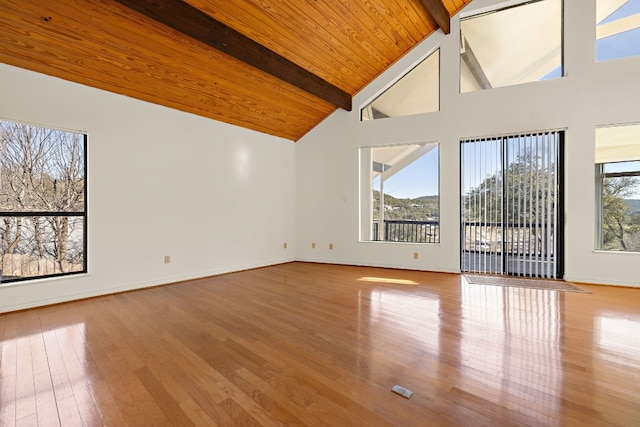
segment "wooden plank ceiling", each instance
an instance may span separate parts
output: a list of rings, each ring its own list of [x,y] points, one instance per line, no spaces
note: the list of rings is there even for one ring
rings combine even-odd
[[[448,19],[472,0],[186,0],[1,0],[0,5],[0,62],[43,73],[79,83],[296,141],[337,108],[350,109],[351,97],[423,39],[440,27],[448,34]]]

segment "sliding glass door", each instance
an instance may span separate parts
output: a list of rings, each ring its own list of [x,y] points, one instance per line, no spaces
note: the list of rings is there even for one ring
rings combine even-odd
[[[560,131],[548,131],[538,133],[463,140],[461,144],[461,268],[463,272],[483,273],[546,278],[561,278],[563,273],[562,262],[563,234],[562,205],[562,166],[564,133]]]

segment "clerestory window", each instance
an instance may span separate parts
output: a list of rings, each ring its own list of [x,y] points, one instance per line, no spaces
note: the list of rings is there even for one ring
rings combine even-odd
[[[395,117],[425,113],[439,111],[439,49],[430,55],[407,73],[374,100],[361,109],[361,120],[365,121],[391,117]]]
[[[555,78],[563,76],[562,0],[537,0],[461,19],[460,74],[460,92],[463,93]]]
[[[597,0],[596,7],[596,57],[598,61],[602,61],[640,55],[640,0]]]

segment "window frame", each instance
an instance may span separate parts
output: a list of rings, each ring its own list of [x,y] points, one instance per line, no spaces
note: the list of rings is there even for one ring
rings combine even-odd
[[[36,218],[40,217],[63,218],[78,218],[82,219],[82,270],[27,276],[12,276],[6,279],[2,270],[2,263],[0,263],[0,287],[9,284],[17,284],[42,279],[56,278],[88,273],[88,261],[87,257],[88,241],[88,157],[87,149],[88,147],[88,134],[84,131],[64,129],[50,126],[31,123],[18,120],[8,119],[0,117],[0,122],[5,122],[61,132],[77,134],[81,139],[81,143],[83,154],[82,162],[83,174],[83,187],[82,191],[83,203],[83,211],[76,211],[8,210],[0,208],[0,221],[6,218]],[[0,157],[3,155],[0,151]]]
[[[596,250],[612,253],[620,252],[635,253],[640,253],[640,250],[608,249],[604,248],[604,206],[603,202],[604,198],[604,180],[608,178],[633,177],[640,179],[640,164],[637,170],[633,171],[617,172],[604,172],[606,165],[628,163],[640,163],[640,161],[627,160],[625,161],[598,163],[595,164],[595,178],[596,198],[595,202],[596,206]]]
[[[544,78],[550,73],[558,67],[551,70],[537,80],[520,81],[504,84],[492,85],[488,88],[481,87],[474,89],[463,90],[462,83],[462,68],[465,61],[462,57],[465,46],[464,44],[466,39],[463,33],[463,22],[472,19],[494,14],[532,4],[539,3],[552,0],[522,0],[500,5],[467,14],[463,14],[460,19],[460,27],[459,38],[460,44],[458,78],[458,90],[459,94],[463,94],[483,91],[489,89],[501,88],[525,84],[538,83],[545,80],[551,79],[562,78],[566,76],[565,57],[564,5],[564,0],[557,0],[560,4],[560,59],[559,66],[561,71],[560,76]]]
[[[365,146],[359,148],[360,177],[359,192],[360,221],[359,222],[359,242],[367,243],[418,244],[437,245],[441,243],[441,235],[440,231],[441,221],[441,181],[440,177],[441,163],[441,143],[437,140],[429,140],[425,139],[420,141],[399,143],[385,144],[377,146]],[[374,213],[373,209],[374,203],[373,169],[374,157],[373,153],[374,149],[408,146],[414,145],[432,146],[432,148],[398,170],[400,171],[427,155],[435,148],[437,151],[437,173],[436,171],[437,185],[438,215],[436,229],[437,234],[434,241],[386,240],[388,239],[381,239],[374,235]],[[430,220],[424,221],[415,221],[404,219],[390,220],[396,222],[401,225],[404,223],[417,222],[428,224],[435,222]]]
[[[624,34],[634,31],[635,37],[636,39],[640,33],[640,27],[626,29],[622,31],[616,30],[613,34],[598,36],[599,28],[606,28],[606,26],[634,17],[638,18],[640,14],[640,11],[634,14],[632,14],[604,23],[602,22],[607,20],[613,15],[618,14],[619,10],[625,8],[628,4],[622,4],[599,21],[598,10],[600,6],[600,0],[596,0],[596,19],[595,26],[596,36],[594,41],[595,51],[595,57],[596,63],[612,61],[629,58],[635,58],[640,56],[640,53],[629,53],[628,51],[618,52],[614,57],[613,55],[609,57],[605,56],[606,49],[600,44],[621,39],[619,37],[625,37]],[[631,4],[630,8],[637,6],[636,4]],[[623,46],[627,47],[628,43]]]
[[[439,112],[441,107],[441,91],[440,87],[441,79],[441,68],[442,64],[441,57],[441,50],[440,46],[436,46],[428,52],[401,74],[394,79],[380,91],[360,106],[359,115],[359,121],[362,122],[374,121],[384,118],[388,118],[401,117]],[[404,114],[400,115],[366,119],[364,117],[366,109],[372,106],[375,102],[386,94],[391,90],[406,77],[435,55],[437,53],[437,71],[437,109],[416,113]]]

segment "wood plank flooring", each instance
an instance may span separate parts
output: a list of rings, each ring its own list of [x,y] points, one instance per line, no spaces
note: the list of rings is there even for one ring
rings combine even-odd
[[[290,425],[327,426],[528,426],[565,425],[588,426],[640,426],[640,289],[587,286],[588,294],[468,285],[460,275],[303,263],[292,263],[178,284],[0,315],[0,426],[128,426],[175,425],[179,426]],[[416,393],[408,400],[389,391],[397,383]]]

